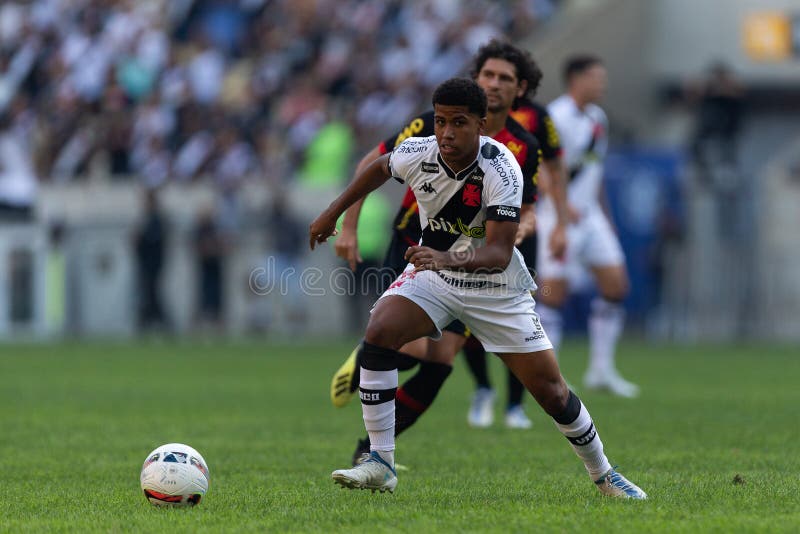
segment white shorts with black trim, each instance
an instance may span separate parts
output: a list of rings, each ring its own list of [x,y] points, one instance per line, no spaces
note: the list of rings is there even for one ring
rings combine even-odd
[[[535,311],[535,303],[529,291],[522,289],[512,289],[505,286],[461,287],[451,278],[433,271],[414,272],[413,266],[409,265],[405,270],[381,297],[399,295],[407,298],[422,308],[435,324],[437,331],[431,338],[438,339],[441,335],[441,329],[456,319],[462,321],[482,344],[487,351],[501,354],[537,352],[550,349],[552,345],[542,327]]]
[[[537,264],[536,268],[538,279],[565,279],[581,265],[591,267],[606,267],[624,265],[625,259],[623,251],[616,233],[599,205],[594,205],[585,210],[577,223],[569,225],[567,229],[567,249],[564,261],[554,258],[549,247],[550,237],[558,219],[552,202],[542,202],[537,208],[537,227],[538,237]]]

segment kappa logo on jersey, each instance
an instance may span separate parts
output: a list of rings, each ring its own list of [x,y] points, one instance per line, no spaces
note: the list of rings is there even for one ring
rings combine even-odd
[[[426,162],[422,162],[421,167],[421,171],[425,173],[429,173],[438,174],[440,171],[439,165],[436,163]]]
[[[470,227],[463,223],[462,219],[458,218],[455,223],[448,221],[442,217],[438,219],[432,218],[428,218],[428,228],[434,232],[444,232],[455,235],[462,234],[472,238],[481,239],[485,237],[485,225]]]
[[[428,194],[432,193],[436,194],[436,189],[428,182],[424,182],[424,183],[420,188],[421,191]]]
[[[462,200],[465,205],[471,207],[477,207],[481,205],[481,194],[482,192],[480,186],[470,183],[466,183],[462,191]]]

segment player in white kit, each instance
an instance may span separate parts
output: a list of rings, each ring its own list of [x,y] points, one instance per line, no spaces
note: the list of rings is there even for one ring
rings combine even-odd
[[[574,57],[566,62],[564,74],[567,91],[547,107],[561,137],[564,161],[568,174],[568,200],[572,222],[567,231],[567,251],[563,261],[554,257],[546,245],[556,222],[556,212],[550,199],[543,199],[537,214],[537,228],[540,235],[537,272],[541,289],[537,295],[539,315],[545,330],[557,351],[561,340],[563,323],[560,309],[568,296],[568,275],[584,266],[592,272],[600,294],[591,304],[589,323],[590,353],[588,368],[584,377],[584,385],[590,389],[606,390],[623,397],[636,397],[639,391],[638,386],[622,378],[615,365],[616,344],[623,328],[625,315],[622,303],[628,292],[628,280],[622,248],[601,202],[604,160],[608,143],[608,127],[606,115],[597,104],[604,95],[607,83],[607,72],[599,58],[588,55]]]
[[[336,234],[336,221],[347,208],[394,176],[416,192],[422,231],[421,245],[409,247],[405,255],[410,264],[374,305],[358,357],[361,364],[359,393],[364,421],[370,440],[370,458],[352,468],[333,471],[333,481],[347,488],[393,491],[397,484],[394,456],[395,446],[395,397],[398,385],[397,352],[405,343],[426,336],[438,338],[443,327],[456,319],[461,320],[489,351],[496,353],[527,388],[569,441],[602,494],[643,500],[647,494],[612,468],[588,411],[563,380],[552,347],[538,320],[531,292],[536,287],[520,253],[514,248],[522,198],[522,172],[511,151],[501,143],[480,134],[486,123],[487,99],[483,90],[472,79],[454,78],[438,86],[433,96],[435,136],[409,138],[365,167],[334,202],[309,225],[310,248]]]

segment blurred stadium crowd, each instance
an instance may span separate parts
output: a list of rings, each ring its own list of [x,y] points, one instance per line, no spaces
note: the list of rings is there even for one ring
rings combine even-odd
[[[31,164],[16,166],[16,180],[64,182],[95,176],[140,180],[151,188],[169,181],[210,180],[223,189],[231,189],[251,175],[279,182],[305,176],[310,180],[344,180],[358,148],[374,145],[376,139],[426,105],[427,95],[438,82],[461,71],[468,57],[491,37],[501,33],[514,40],[527,34],[554,10],[553,0],[508,0],[504,2],[439,0],[369,2],[344,0],[36,0],[29,2],[4,2],[0,9],[0,114],[6,142],[14,142]]]

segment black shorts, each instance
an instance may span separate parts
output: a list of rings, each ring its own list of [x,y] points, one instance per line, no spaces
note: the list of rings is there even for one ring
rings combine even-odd
[[[395,279],[404,271],[408,263],[405,259],[405,253],[410,245],[406,243],[398,233],[394,232],[385,257],[382,269],[386,272],[392,271]],[[458,335],[465,336],[469,335],[467,327],[461,321],[455,320],[446,326],[443,330],[452,332]],[[394,280],[388,280],[391,277],[381,276],[381,280],[383,280],[385,285],[383,288],[384,292]],[[534,254],[535,252],[535,242],[534,244]]]

